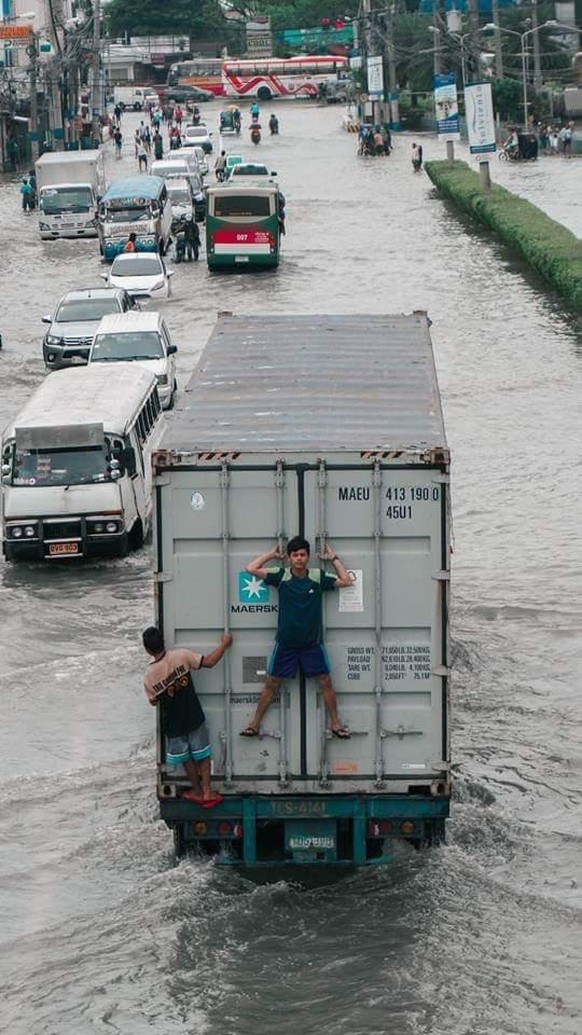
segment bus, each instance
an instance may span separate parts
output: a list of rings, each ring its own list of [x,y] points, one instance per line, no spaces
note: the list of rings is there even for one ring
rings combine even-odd
[[[158,251],[162,256],[170,243],[172,216],[172,208],[165,180],[158,176],[139,175],[132,177],[121,178],[113,181],[99,203],[98,216],[98,230],[101,253],[107,261],[111,261],[123,250],[131,231],[136,234],[137,251]]]
[[[299,56],[287,59],[268,58],[253,60],[226,59],[222,64],[222,80],[225,96],[240,98],[255,98],[266,103],[274,97],[289,98],[305,97],[317,99],[320,85],[348,75],[348,58],[332,55],[320,55],[318,56]]]
[[[278,266],[280,253],[280,239],[284,216],[284,202],[276,184],[236,186],[230,183],[207,188],[206,250],[209,270],[241,268],[265,268]]]
[[[192,86],[210,91],[217,96],[224,95],[221,75],[222,71],[223,58],[199,57],[179,62],[171,65],[168,73],[167,82],[168,87],[185,86]]]
[[[164,423],[155,374],[133,363],[100,363],[78,368],[72,367],[50,373],[2,435],[3,552],[7,560],[66,560],[107,555],[125,556],[129,548],[140,548],[152,524],[152,453],[160,444]]]

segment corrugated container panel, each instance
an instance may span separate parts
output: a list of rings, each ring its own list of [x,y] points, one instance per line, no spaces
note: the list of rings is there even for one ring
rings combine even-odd
[[[409,315],[326,315],[238,317],[220,317],[162,443],[166,449],[285,451],[320,451],[445,447],[446,441],[427,318],[423,312]]]

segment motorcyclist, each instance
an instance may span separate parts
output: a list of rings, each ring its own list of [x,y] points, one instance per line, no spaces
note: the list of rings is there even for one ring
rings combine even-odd
[[[519,143],[517,131],[514,127],[504,144],[504,151],[511,157],[517,157],[519,150]]]
[[[276,135],[279,131],[279,125],[277,116],[273,113],[270,117],[269,122],[269,128],[271,135]]]
[[[254,143],[260,142],[261,136],[261,126],[258,119],[253,119],[250,128],[251,141]]]
[[[198,105],[194,104],[192,111],[192,124],[195,126],[199,125],[200,121],[200,111]]]

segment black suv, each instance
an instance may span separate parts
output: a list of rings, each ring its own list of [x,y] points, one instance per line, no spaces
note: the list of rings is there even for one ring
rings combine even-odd
[[[202,102],[211,100],[214,96],[212,92],[194,86],[184,85],[178,85],[173,87],[169,87],[164,90],[164,101],[173,101],[178,103],[195,102],[199,101]]]

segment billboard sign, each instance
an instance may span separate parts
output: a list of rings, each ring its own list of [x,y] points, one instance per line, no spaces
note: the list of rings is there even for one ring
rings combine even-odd
[[[476,154],[495,152],[496,148],[495,127],[492,98],[491,82],[479,82],[466,85],[464,94],[466,115],[470,152]]]
[[[246,41],[247,57],[252,58],[271,57],[272,53],[272,36],[270,20],[270,16],[258,16],[258,15],[246,20]]]
[[[456,80],[454,72],[445,74],[435,74],[434,79],[434,97],[437,126],[437,131],[439,139],[452,141],[460,139],[460,132]]]
[[[383,99],[384,93],[383,70],[383,60],[382,56],[376,56],[367,58],[367,63],[368,94],[370,99],[379,100]]]

